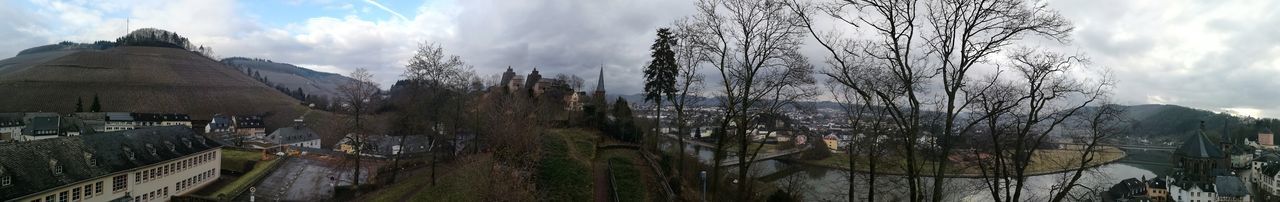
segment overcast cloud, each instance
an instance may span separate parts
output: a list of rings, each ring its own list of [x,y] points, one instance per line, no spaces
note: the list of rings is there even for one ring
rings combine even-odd
[[[371,68],[384,88],[399,78],[403,65],[419,42],[440,43],[449,53],[460,55],[482,75],[496,74],[511,66],[523,75],[536,66],[545,76],[561,73],[579,75],[594,85],[596,69],[604,65],[610,93],[638,93],[641,89],[641,68],[648,59],[648,48],[656,28],[693,12],[692,0],[654,0],[650,1],[590,0],[510,1],[497,0],[401,2],[350,0],[296,0],[268,7],[262,3],[221,0],[130,1],[77,1],[33,0],[29,1],[0,1],[0,15],[5,26],[0,29],[0,56],[9,57],[23,49],[65,40],[83,42],[113,39],[123,34],[126,18],[132,28],[154,27],[178,32],[197,43],[213,47],[219,56],[259,57],[344,74],[357,67]],[[1236,1],[1158,0],[1132,1],[1082,0],[1049,2],[1077,26],[1071,44],[1056,48],[1084,52],[1096,65],[1111,68],[1117,77],[1116,101],[1125,104],[1175,104],[1216,111],[1226,111],[1253,116],[1280,117],[1280,104],[1276,104],[1280,87],[1280,38],[1279,4],[1267,0]],[[308,11],[285,15],[273,11]],[[818,61],[823,55],[808,55]]]

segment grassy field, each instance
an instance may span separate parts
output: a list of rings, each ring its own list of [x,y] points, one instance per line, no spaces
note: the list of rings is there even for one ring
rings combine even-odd
[[[372,193],[364,200],[376,202],[388,202],[403,199],[410,201],[482,201],[485,190],[485,180],[490,174],[488,165],[492,165],[492,156],[485,154],[466,156],[454,162],[450,163],[439,168],[436,186],[430,186],[430,169],[421,169],[412,175],[405,178],[400,182],[384,188],[378,192]]]
[[[1032,162],[1027,169],[1028,174],[1044,174],[1064,171],[1076,166],[1080,151],[1051,149],[1053,150],[1038,150],[1032,157]],[[880,162],[877,166],[877,173],[894,174],[904,174],[903,166],[906,162],[900,158],[890,158],[880,157]],[[829,157],[824,159],[812,161],[803,161],[806,163],[843,169],[849,169],[848,165],[849,161],[847,153],[834,153]],[[1118,148],[1108,147],[1098,153],[1098,157],[1088,165],[1094,166],[1115,161],[1124,157],[1125,153]],[[981,170],[975,166],[951,165],[946,173],[962,176],[976,176],[981,174]],[[868,161],[865,156],[858,156],[854,170],[865,172],[870,171]],[[923,173],[933,173],[934,162],[925,162]]]
[[[253,161],[257,161],[261,160],[262,156],[259,152],[244,151],[240,150],[222,149],[221,151],[224,160],[240,160]]]
[[[636,165],[632,162],[633,158],[616,157],[608,158],[608,162],[611,162],[613,166],[612,171],[616,181],[615,185],[617,189],[619,201],[645,201],[646,195],[645,196],[646,191],[643,182],[641,171],[637,169]]]
[[[584,132],[575,130],[554,130],[542,138],[543,154],[536,176],[537,186],[541,192],[545,194],[543,199],[551,201],[587,201],[592,200],[593,186],[591,160],[594,155],[594,145],[589,151],[577,151],[585,148],[569,145],[579,145],[578,141],[584,139],[589,141],[590,135]]]
[[[258,161],[254,168],[225,185],[216,189],[216,190],[207,194],[207,196],[215,197],[223,194],[230,195],[234,192],[240,190],[244,187],[252,184],[259,179],[266,176],[269,172],[268,169],[277,164],[282,163],[279,158],[275,158],[265,161],[260,161],[260,154],[253,152],[223,149],[222,151],[223,155],[223,162],[232,161]]]

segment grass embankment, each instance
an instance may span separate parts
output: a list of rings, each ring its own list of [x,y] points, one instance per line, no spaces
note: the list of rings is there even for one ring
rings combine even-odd
[[[238,168],[226,167],[234,165],[237,166],[242,165],[246,162],[257,162],[253,167],[253,169],[246,172],[242,175],[233,179],[228,183],[212,192],[206,196],[214,197],[222,195],[230,196],[236,192],[244,191],[246,186],[250,186],[260,179],[264,177],[269,173],[271,168],[280,162],[280,159],[272,156],[270,160],[262,160],[262,153],[247,151],[225,149],[221,150],[223,158],[221,163],[225,168],[240,169]]]
[[[377,192],[369,194],[367,201],[379,202],[398,201],[402,199],[409,201],[483,201],[484,194],[487,190],[485,184],[490,176],[492,161],[491,155],[485,154],[480,154],[463,157],[458,160],[447,164],[443,164],[438,168],[436,185],[431,185],[430,168],[420,169],[415,173],[388,187],[384,188]]]
[[[590,201],[593,197],[593,186],[591,160],[594,156],[594,147],[592,134],[579,130],[553,130],[542,138],[542,158],[536,176],[538,189],[545,194],[543,199],[550,201]]]
[[[1078,166],[1080,151],[1076,150],[1047,149],[1038,151],[1032,155],[1032,162],[1027,169],[1028,175],[1037,175],[1068,171]],[[876,172],[881,174],[904,175],[905,160],[897,157],[876,157],[879,159]],[[1114,147],[1104,147],[1086,167],[1092,167],[1116,161],[1124,157],[1126,152]],[[821,160],[801,161],[803,163],[848,170],[849,156],[844,153],[834,153],[829,157]],[[981,170],[976,166],[961,164],[952,164],[945,173],[953,177],[981,177]],[[857,156],[854,171],[870,172],[868,161],[866,156]],[[927,175],[933,173],[936,162],[924,162],[921,172]]]

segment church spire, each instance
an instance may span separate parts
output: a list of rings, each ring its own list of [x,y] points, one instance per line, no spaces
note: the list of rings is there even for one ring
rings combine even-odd
[[[600,66],[600,67],[598,79],[598,83],[594,91],[599,93],[604,94],[601,92],[605,92],[604,83],[603,65]]]

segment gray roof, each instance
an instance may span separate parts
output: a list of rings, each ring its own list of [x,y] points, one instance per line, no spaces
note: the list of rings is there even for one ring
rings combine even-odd
[[[86,180],[99,178],[147,165],[155,164],[207,150],[217,148],[222,145],[196,134],[192,129],[181,126],[166,126],[124,131],[109,132],[47,139],[18,143],[0,144],[0,175],[12,177],[12,184],[19,185],[0,189],[0,198],[16,198]],[[52,171],[54,165],[62,166],[63,174],[55,175]],[[97,166],[90,166],[88,159],[93,159]]]
[[[271,143],[278,144],[288,144],[319,139],[319,136],[307,127],[300,125],[296,125],[291,127],[279,128],[277,129],[266,137]]]
[[[232,123],[231,119],[227,116],[219,114],[214,114],[212,118],[208,124],[209,127],[216,130],[225,129],[227,129],[231,127]]]
[[[258,116],[233,116],[232,119],[237,129],[238,128],[264,128],[264,123],[263,125],[262,117]]]
[[[105,113],[107,122],[108,121],[134,121],[133,117],[130,113],[124,112],[108,112],[106,113]]]
[[[1219,196],[1236,197],[1242,197],[1248,195],[1249,193],[1241,179],[1235,176],[1219,176],[1215,178],[1215,184],[1216,192]]]
[[[23,113],[0,113],[0,127],[21,126],[26,124],[23,120]]]
[[[56,116],[51,117],[32,117],[30,121],[29,126],[23,129],[29,134],[34,135],[57,135],[59,130],[60,124],[60,118]],[[42,131],[53,131],[49,134],[38,134]]]
[[[1280,163],[1270,163],[1260,168],[1262,174],[1266,176],[1272,177],[1276,176],[1277,173],[1280,172]]]
[[[1220,148],[1209,140],[1202,131],[1201,131],[1184,140],[1183,145],[1175,152],[1186,157],[1203,158],[1220,158],[1224,156]]]

